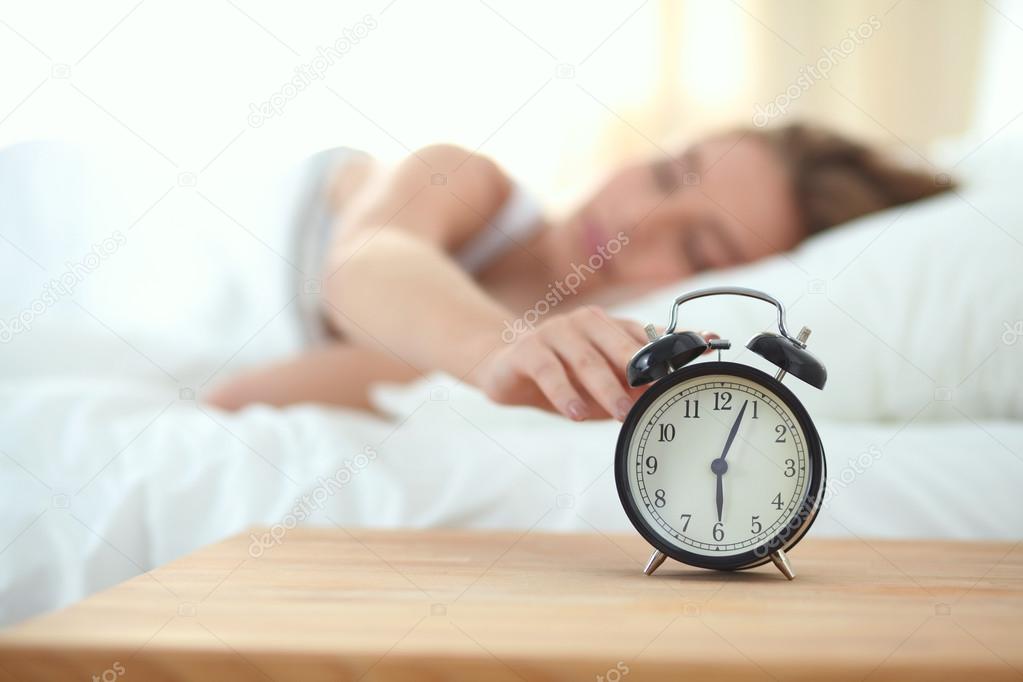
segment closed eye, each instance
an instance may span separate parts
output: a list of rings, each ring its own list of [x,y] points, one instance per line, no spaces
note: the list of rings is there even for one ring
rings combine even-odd
[[[697,148],[691,147],[682,153],[679,158],[664,157],[653,162],[652,169],[658,187],[664,192],[669,194],[675,191],[680,185],[685,184],[683,180],[687,173],[694,172],[699,173],[700,165]]]
[[[659,189],[664,192],[669,194],[675,191],[680,184],[680,176],[678,167],[672,160],[668,159],[658,160],[653,162],[652,169],[655,181]]]
[[[748,261],[720,224],[713,220],[706,222],[701,222],[684,231],[682,244],[684,257],[688,262],[689,266],[694,273],[715,269],[727,268]]]
[[[699,229],[687,230],[683,233],[682,244],[683,257],[691,273],[696,274],[712,268],[704,255],[700,243]]]

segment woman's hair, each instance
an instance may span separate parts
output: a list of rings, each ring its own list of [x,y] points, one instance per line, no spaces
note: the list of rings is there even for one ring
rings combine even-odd
[[[820,126],[799,123],[776,128],[748,131],[754,136],[769,144],[781,158],[792,178],[796,201],[804,229],[810,235],[869,213],[935,195],[955,187],[947,173],[936,175],[921,168],[909,166],[877,150]]]

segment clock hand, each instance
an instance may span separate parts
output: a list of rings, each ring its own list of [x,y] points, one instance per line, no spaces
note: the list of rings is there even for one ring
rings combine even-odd
[[[749,400],[745,400],[732,426],[720,457],[711,462],[711,470],[716,476],[716,503],[718,522],[722,521],[723,499],[723,475],[727,472],[728,466],[725,459],[735,438],[747,405]]]
[[[717,475],[716,497],[717,517],[720,523],[722,519],[723,499],[723,478],[722,474]]]
[[[724,460],[729,451],[732,444],[735,438],[741,421],[749,400],[745,400],[732,426],[722,452],[720,459]]]

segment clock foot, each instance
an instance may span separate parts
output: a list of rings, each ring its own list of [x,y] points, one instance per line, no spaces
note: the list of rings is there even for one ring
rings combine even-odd
[[[791,565],[787,557],[783,551],[780,550],[775,553],[771,554],[770,557],[775,565],[779,570],[788,580],[792,580],[796,577]]]
[[[651,575],[661,566],[667,557],[666,554],[659,551],[654,551],[647,563],[646,567],[644,569],[644,574]]]

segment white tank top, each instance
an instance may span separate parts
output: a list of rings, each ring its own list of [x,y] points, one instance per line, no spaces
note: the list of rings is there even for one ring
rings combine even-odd
[[[517,183],[513,183],[508,197],[503,205],[480,232],[476,235],[455,254],[455,258],[468,272],[477,273],[509,249],[526,241],[540,225],[541,212],[538,203]]]
[[[298,200],[293,229],[296,248],[295,259],[298,264],[295,280],[300,322],[307,341],[320,346],[333,338],[323,317],[319,293],[306,290],[307,278],[321,276],[324,254],[329,245],[332,232],[340,227],[324,196],[329,172],[362,152],[349,148],[339,147],[319,153],[308,159],[296,175],[295,194]],[[508,250],[523,243],[540,225],[541,211],[538,203],[517,183],[513,183],[507,200],[480,232],[468,241],[453,257],[467,272],[475,274]]]

